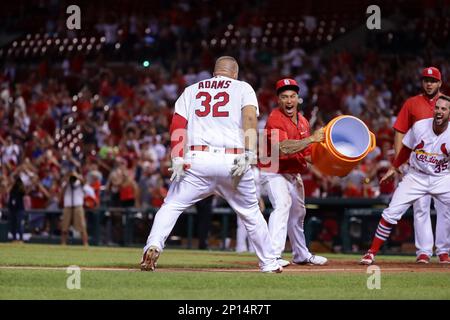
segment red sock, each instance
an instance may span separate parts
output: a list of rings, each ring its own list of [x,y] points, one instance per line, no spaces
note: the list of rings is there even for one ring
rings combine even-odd
[[[375,255],[379,250],[380,248],[389,237],[393,225],[389,223],[382,218],[381,218],[376,231],[371,247],[369,250],[369,252]]]

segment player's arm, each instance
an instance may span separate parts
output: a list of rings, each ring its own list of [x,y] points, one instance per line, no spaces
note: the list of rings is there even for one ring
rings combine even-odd
[[[187,130],[186,130],[188,122],[185,118],[177,113],[174,113],[171,124],[170,128],[171,144],[171,158],[173,159],[177,157],[183,157],[184,153],[184,146],[187,140]]]
[[[182,158],[184,155],[184,147],[187,141],[187,134],[188,118],[190,101],[189,98],[190,95],[187,88],[180,96],[175,103],[174,112],[169,130],[171,139],[171,159]]]
[[[323,142],[325,137],[324,132],[324,128],[317,129],[312,135],[306,138],[300,140],[296,140],[288,139],[281,141],[279,144],[280,155],[283,156],[287,155],[294,154],[303,150],[313,143]]]
[[[259,108],[257,98],[254,90],[248,83],[242,82],[242,92],[240,105],[241,107],[241,118],[244,142],[245,153],[238,155],[234,160],[230,172],[233,177],[233,184],[236,188],[238,184],[241,176],[245,173],[249,166],[256,163],[257,135],[257,118],[259,114]]]
[[[400,167],[402,165],[408,160],[412,151],[413,150],[403,144],[397,155],[393,161],[391,166],[384,176],[380,179],[380,184],[390,179],[396,175],[397,174],[401,174]]]
[[[393,128],[395,132],[394,139],[394,144],[395,156],[397,156],[402,148],[403,144],[402,142],[404,137],[406,133],[413,125],[411,117],[410,106],[409,99],[403,105],[398,114],[395,122]]]
[[[251,105],[247,105],[242,108],[242,124],[244,132],[244,145],[245,149],[256,154],[257,140],[257,118],[256,107]]]
[[[410,130],[406,133],[401,141],[401,146],[398,153],[393,161],[391,166],[387,173],[380,179],[380,184],[396,175],[401,173],[400,166],[404,164],[409,158],[411,154],[414,144],[415,146],[416,139],[415,126],[412,126]]]
[[[189,169],[190,165],[186,163],[183,158],[184,154],[184,147],[186,143],[187,139],[187,126],[188,122],[186,118],[177,113],[173,114],[172,122],[170,127],[171,145],[171,151],[172,167],[168,170],[172,172],[171,181],[175,180],[178,181],[185,175],[185,170]]]
[[[246,104],[241,110],[242,124],[242,128],[244,132],[244,143],[245,153],[239,155],[234,159],[234,163],[231,169],[231,174],[234,180],[232,184],[236,187],[239,182],[241,177],[251,164],[256,164],[257,133],[257,107],[253,105]]]
[[[395,156],[399,156],[398,155],[403,146],[403,144],[402,142],[405,135],[405,133],[403,133],[397,130],[395,130],[394,143]]]

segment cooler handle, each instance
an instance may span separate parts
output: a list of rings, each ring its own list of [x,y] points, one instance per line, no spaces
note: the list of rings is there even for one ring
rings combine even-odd
[[[371,132],[369,130],[369,132],[371,139],[371,144],[369,148],[369,152],[373,151],[376,147],[376,139],[375,135]]]

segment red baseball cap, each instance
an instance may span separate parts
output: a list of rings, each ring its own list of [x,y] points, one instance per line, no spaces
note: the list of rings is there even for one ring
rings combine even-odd
[[[422,78],[426,77],[431,78],[433,78],[437,80],[441,81],[441,75],[440,70],[434,67],[426,67],[428,68],[424,68],[422,72]]]
[[[281,93],[282,91],[287,90],[292,90],[297,92],[298,93],[300,88],[298,84],[294,79],[286,78],[278,81],[277,81],[276,85],[276,89],[277,95]]]

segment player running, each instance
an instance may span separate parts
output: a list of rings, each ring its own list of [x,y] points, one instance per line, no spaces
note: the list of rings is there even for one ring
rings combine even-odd
[[[428,194],[440,201],[446,206],[450,206],[450,176],[449,172],[450,148],[450,130],[448,126],[450,110],[450,97],[442,95],[436,101],[433,118],[417,121],[407,133],[403,139],[403,146],[390,168],[380,181],[382,183],[400,172],[399,167],[409,159],[410,168],[396,189],[388,208],[384,210],[370,249],[360,260],[360,264],[367,265],[374,264],[375,256],[383,244],[388,238],[393,227],[412,204],[418,199]],[[447,252],[441,254],[439,261],[443,263],[450,263]],[[447,209],[445,219],[450,219]]]
[[[223,197],[240,217],[244,224],[259,260],[259,265],[262,272],[282,272],[273,252],[267,225],[259,208],[254,179],[250,164],[256,161],[256,130],[258,111],[258,104],[255,92],[249,84],[238,80],[238,64],[234,58],[224,55],[216,61],[213,78],[201,81],[186,88],[175,104],[175,112],[170,129],[172,142],[172,183],[163,205],[157,213],[146,245],[141,263],[141,270],[154,271],[160,254],[164,247],[165,242],[181,213],[198,201],[215,193]],[[187,145],[185,154],[183,144]]]

